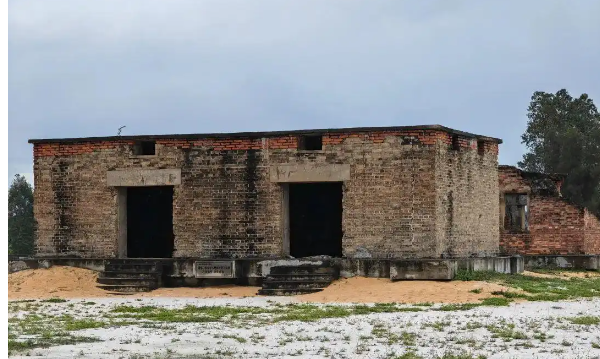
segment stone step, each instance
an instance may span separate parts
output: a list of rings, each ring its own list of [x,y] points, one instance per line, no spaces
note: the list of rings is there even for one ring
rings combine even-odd
[[[327,287],[332,282],[328,281],[270,281],[264,280],[262,286],[263,289],[314,289],[318,288],[321,289]]]
[[[158,263],[106,263],[104,270],[110,272],[135,272],[137,273],[141,272],[148,273],[162,273],[162,264]]]
[[[107,259],[103,262],[106,264],[151,264],[162,263],[162,261],[156,259],[150,258],[114,258],[112,259]]]
[[[133,271],[129,272],[115,271],[104,271],[100,273],[99,278],[125,278],[132,279],[136,278],[141,279],[158,279],[161,277],[161,273],[155,272],[137,272]]]
[[[107,291],[123,293],[123,292],[127,293],[132,292],[148,292],[157,288],[147,286],[131,285],[121,285],[107,284],[104,284],[96,286]]]
[[[270,274],[263,279],[266,281],[326,281],[331,282],[337,279],[337,276],[329,274],[302,274],[298,275],[278,274]]]
[[[127,278],[115,278],[99,277],[96,282],[100,284],[110,285],[133,286],[141,286],[157,288],[158,286],[158,279],[155,278],[151,279]]]
[[[323,291],[321,288],[307,288],[305,289],[261,289],[258,291],[258,295],[275,296],[287,296],[307,294]]]
[[[334,267],[312,266],[307,265],[305,266],[275,266],[270,268],[269,275],[302,275],[319,274],[328,275],[339,276],[339,269]]]

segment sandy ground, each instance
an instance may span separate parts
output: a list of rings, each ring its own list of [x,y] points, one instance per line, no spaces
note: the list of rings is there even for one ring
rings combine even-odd
[[[482,298],[490,297],[490,292],[508,289],[497,284],[482,282],[468,282],[406,281],[392,282],[388,279],[356,277],[336,281],[321,292],[293,297],[295,300],[305,302],[345,302],[364,303],[383,302],[416,303],[424,302],[451,303],[477,302]],[[26,270],[10,274],[8,280],[8,300],[20,299],[67,298],[119,297],[123,295],[114,295],[96,287],[97,272],[79,268],[55,266],[48,269]],[[134,297],[180,297],[209,298],[230,297],[235,298],[256,296],[259,287],[229,286],[215,286],[203,288],[160,288],[152,292],[135,294]],[[475,289],[481,289],[481,293],[470,293]]]
[[[480,298],[490,297],[490,292],[509,289],[500,285],[491,283],[473,281],[469,282],[455,281],[444,282],[440,281],[401,281],[393,282],[387,279],[377,278],[355,277],[336,281],[320,292],[295,297],[300,301],[313,302],[342,302],[365,303],[387,302],[408,303],[432,302],[439,303],[455,303],[478,302]],[[475,289],[481,289],[481,293],[470,293]]]
[[[509,307],[480,307],[465,311],[437,311],[435,307],[424,307],[418,312],[377,313],[337,318],[321,319],[315,322],[286,321],[274,322],[251,318],[238,317],[216,322],[151,322],[131,322],[124,326],[112,326],[74,331],[72,335],[93,337],[100,341],[31,349],[12,356],[18,358],[224,358],[391,358],[413,351],[425,359],[450,354],[468,353],[470,359],[480,355],[489,359],[533,358],[591,359],[600,357],[600,324],[574,324],[569,319],[600,315],[600,300],[514,303]],[[65,303],[43,303],[36,310],[50,316],[71,315],[76,318],[88,318],[107,321],[111,319],[111,311],[116,305],[155,306],[173,309],[189,305],[200,306],[226,305],[271,307],[280,303],[289,303],[290,298],[251,297],[238,299],[228,298],[197,299],[193,298],[100,298],[90,302],[71,300]],[[24,302],[20,309],[9,309],[9,318],[23,317],[28,313]]]

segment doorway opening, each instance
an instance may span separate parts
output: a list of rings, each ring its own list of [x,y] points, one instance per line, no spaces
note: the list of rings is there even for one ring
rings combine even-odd
[[[327,255],[333,257],[342,257],[342,198],[343,194],[342,182],[319,182],[317,183],[295,183],[289,184],[289,229],[290,255],[297,258],[321,255]]]
[[[127,257],[132,258],[168,258],[172,257],[174,246],[173,223],[173,186],[157,186],[155,187],[131,187],[127,188]]]

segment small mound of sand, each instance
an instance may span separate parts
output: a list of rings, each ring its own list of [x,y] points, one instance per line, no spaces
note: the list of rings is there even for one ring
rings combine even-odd
[[[298,300],[309,302],[349,302],[362,303],[383,302],[416,303],[428,302],[437,303],[460,303],[479,302],[480,299],[489,297],[493,291],[507,290],[508,288],[498,284],[474,281],[465,282],[461,281],[401,281],[393,282],[388,279],[376,278],[355,277],[338,280],[320,292],[299,296]],[[475,289],[480,289],[481,293],[471,293]]]
[[[107,292],[101,289],[96,287],[96,283],[97,273],[90,270],[72,267],[60,266],[53,266],[48,269],[29,269],[9,274],[8,279],[8,299],[32,299],[54,297],[92,297],[107,296]]]
[[[122,296],[124,294],[111,293],[97,287],[96,280],[99,274],[93,270],[64,266],[53,266],[48,269],[31,269],[9,274],[8,279],[8,300],[25,299],[42,299],[55,297],[62,298],[75,298],[108,297]],[[140,297],[191,297],[204,298],[227,297],[244,297],[256,295],[259,287],[248,287],[228,285],[224,286],[217,286],[197,288],[188,288],[184,287],[174,288],[161,288],[145,293],[132,293],[131,296]]]

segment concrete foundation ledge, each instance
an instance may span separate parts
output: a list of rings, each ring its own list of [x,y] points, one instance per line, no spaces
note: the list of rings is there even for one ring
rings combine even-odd
[[[527,269],[551,269],[555,268],[566,269],[572,269],[591,270],[600,271],[600,255],[524,255],[524,267]]]
[[[503,273],[521,273],[524,269],[524,257],[515,256],[475,258],[416,259],[362,258],[333,258],[325,257],[295,258],[249,258],[230,260],[234,262],[236,282],[259,284],[263,278],[269,275],[272,267],[281,266],[332,266],[338,268],[340,277],[347,278],[356,276],[378,278],[388,278],[392,280],[452,280],[458,270],[485,271],[493,271]],[[49,268],[54,265],[70,266],[90,269],[103,272],[105,263],[115,258],[50,258],[9,258],[9,273],[25,269]],[[173,279],[173,283],[189,286],[201,285],[209,281],[197,279],[194,270],[194,263],[199,260],[208,260],[205,258],[166,258],[162,259],[151,259],[163,262],[163,273],[165,277]],[[598,262],[598,256],[587,256],[587,261],[580,261],[576,263],[586,263],[587,268],[597,268]],[[554,259],[526,258],[537,265],[549,262],[563,264],[563,261]]]
[[[458,270],[479,271],[491,271],[500,273],[513,274],[522,273],[524,270],[524,259],[520,256],[508,256],[504,257],[471,258],[456,259]]]
[[[417,260],[413,261],[407,260],[398,261],[390,260],[390,279],[394,281],[397,280],[451,280],[454,278],[456,271],[456,262],[451,260]]]

